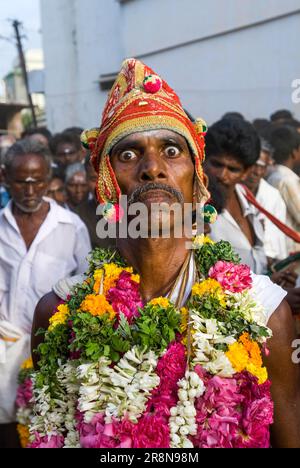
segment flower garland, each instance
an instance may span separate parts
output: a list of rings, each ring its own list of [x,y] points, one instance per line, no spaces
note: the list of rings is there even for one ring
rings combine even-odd
[[[262,307],[255,302],[251,294],[252,282],[249,267],[239,264],[239,260],[227,242],[214,243],[202,235],[194,240],[196,266],[200,279],[192,288],[191,298],[183,309],[179,310],[166,298],[156,298],[144,305],[139,292],[140,279],[115,252],[98,249],[93,252],[86,281],[76,287],[66,303],[59,305],[50,322],[44,341],[39,347],[39,372],[22,370],[18,395],[18,418],[23,445],[29,447],[137,448],[248,447],[269,447],[269,427],[273,420],[273,406],[267,372],[263,366],[261,352],[272,333],[266,326]]]

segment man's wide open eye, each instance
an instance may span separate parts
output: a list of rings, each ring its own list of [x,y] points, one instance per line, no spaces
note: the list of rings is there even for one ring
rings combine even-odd
[[[123,151],[119,156],[120,161],[125,162],[133,160],[136,156],[136,155],[133,151],[127,150],[125,151]]]
[[[169,146],[165,148],[165,152],[168,157],[171,158],[177,157],[180,153],[180,149],[175,146]]]

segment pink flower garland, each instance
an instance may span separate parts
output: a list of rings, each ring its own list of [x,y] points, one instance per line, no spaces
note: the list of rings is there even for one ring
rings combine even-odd
[[[195,447],[206,448],[269,448],[270,444],[269,435],[269,426],[273,421],[273,404],[271,400],[269,381],[262,385],[258,385],[256,378],[247,372],[238,374],[233,378],[227,379],[216,376],[211,377],[198,365],[195,370],[205,380],[206,390],[205,394],[197,400],[196,405],[197,414],[196,419],[198,427],[197,435],[192,440]]]
[[[209,277],[218,281],[225,290],[235,293],[241,292],[252,287],[252,281],[250,269],[247,265],[237,265],[233,263],[224,261],[218,261],[214,266],[210,268],[209,273]]]
[[[24,382],[20,384],[17,390],[17,394],[16,403],[18,408],[23,408],[29,406],[31,400],[33,396],[32,387],[32,382],[31,378],[26,378]]]
[[[48,436],[41,437],[38,433],[35,433],[35,438],[34,442],[28,445],[27,448],[35,449],[39,448],[40,449],[56,449],[63,448],[64,444],[64,438],[62,435]]]
[[[139,315],[138,308],[143,308],[143,303],[139,291],[139,284],[131,279],[131,274],[125,271],[123,271],[120,275],[115,287],[110,289],[107,295],[107,299],[110,303],[117,314],[123,313],[126,317],[129,323],[132,323],[133,319]]]

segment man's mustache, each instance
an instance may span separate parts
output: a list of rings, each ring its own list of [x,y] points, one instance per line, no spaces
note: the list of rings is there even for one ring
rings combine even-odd
[[[176,198],[179,203],[183,204],[184,202],[184,198],[182,192],[174,188],[164,184],[156,183],[149,183],[147,184],[142,186],[136,189],[130,196],[128,200],[128,206],[132,205],[131,204],[139,202],[141,196],[149,191],[156,190],[162,190],[169,193],[170,194]]]

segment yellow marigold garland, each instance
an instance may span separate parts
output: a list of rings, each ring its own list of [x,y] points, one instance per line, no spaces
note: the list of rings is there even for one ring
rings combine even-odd
[[[67,320],[70,313],[68,305],[64,304],[62,304],[57,307],[57,312],[50,318],[49,323],[50,325],[48,329],[49,331],[53,331],[55,327],[61,324],[65,324]]]
[[[29,442],[30,433],[29,430],[28,426],[23,426],[25,425],[18,424],[17,427],[17,431],[19,435],[21,446],[22,448],[26,448]]]
[[[166,308],[170,306],[170,302],[167,298],[163,297],[158,297],[160,298],[156,298],[150,301],[149,305],[156,306],[156,305],[162,307],[162,308]]]
[[[249,333],[245,333],[239,337],[239,341],[237,341],[231,345],[230,345],[226,355],[233,367],[237,372],[241,372],[245,370],[249,372],[253,375],[257,377],[259,384],[263,384],[268,378],[267,371],[265,367],[263,367],[263,363],[261,355],[261,352],[257,343],[249,339]]]
[[[31,357],[29,358],[22,363],[21,368],[21,369],[25,370],[29,369],[33,369],[33,362]]]
[[[195,283],[195,284],[192,289],[192,296],[202,296],[207,294],[210,295],[215,296],[219,301],[222,307],[226,307],[225,295],[223,291],[223,289],[220,283],[214,279],[209,278],[200,283]]]

